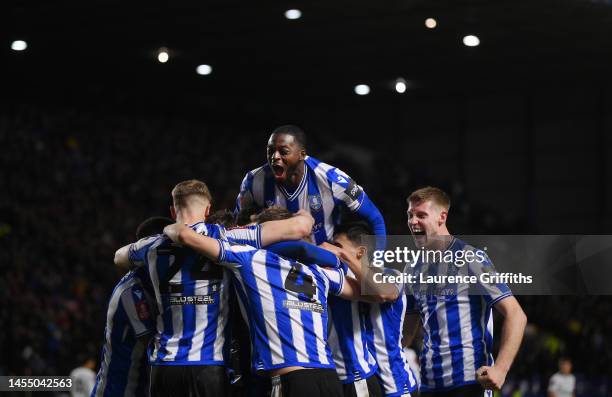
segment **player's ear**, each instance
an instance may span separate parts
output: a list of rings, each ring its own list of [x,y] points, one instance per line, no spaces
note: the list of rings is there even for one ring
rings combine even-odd
[[[448,213],[446,210],[442,210],[440,213],[439,218],[439,224],[440,226],[446,223],[447,219]]]
[[[299,150],[299,154],[300,160],[304,160],[306,156],[306,150],[304,148],[300,148]]]
[[[171,218],[176,221],[176,211],[174,207],[175,206],[169,206],[170,210]]]
[[[357,255],[357,259],[361,260],[361,258],[367,254],[367,250],[365,246],[360,246],[359,248],[358,246],[356,257]]]
[[[205,209],[205,219],[208,218],[208,217],[210,214],[211,205],[209,204],[208,204]]]

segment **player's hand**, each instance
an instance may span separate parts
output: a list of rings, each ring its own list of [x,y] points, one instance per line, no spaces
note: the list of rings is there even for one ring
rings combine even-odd
[[[163,231],[165,235],[167,235],[172,241],[176,243],[180,243],[180,234],[183,229],[187,228],[187,226],[183,224],[179,223],[177,223],[166,226]]]
[[[297,211],[294,216],[302,216],[312,221],[312,224],[314,224],[314,219],[309,211],[303,210],[305,209],[301,209]]]
[[[476,372],[476,377],[479,383],[486,389],[496,390],[500,390],[505,382],[505,378],[507,373],[503,370],[494,366],[481,366]]]

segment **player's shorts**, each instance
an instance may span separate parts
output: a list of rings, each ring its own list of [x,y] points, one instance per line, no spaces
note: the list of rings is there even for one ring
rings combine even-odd
[[[283,375],[272,377],[272,392],[271,397],[343,397],[342,385],[338,378],[335,369],[299,369]]]
[[[435,392],[421,392],[420,395],[422,397],[492,397],[493,393],[489,390],[484,390],[480,384],[472,384],[463,386],[444,391]]]
[[[377,376],[374,374],[366,379],[359,380],[352,383],[343,384],[344,397],[383,397],[383,391]]]
[[[151,397],[182,397],[186,396],[201,397],[211,397],[226,396],[229,391],[229,379],[227,373],[226,368],[222,366],[188,366],[157,365],[151,367]]]

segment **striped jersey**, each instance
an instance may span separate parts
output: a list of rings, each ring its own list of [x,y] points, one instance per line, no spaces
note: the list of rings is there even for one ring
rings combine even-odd
[[[340,222],[340,207],[345,207],[352,212],[358,211],[364,202],[366,196],[362,188],[358,185],[345,173],[337,168],[319,161],[313,157],[307,156],[304,162],[305,166],[304,176],[295,191],[289,192],[283,186],[277,185],[271,168],[268,164],[248,172],[243,180],[237,200],[236,209],[238,210],[251,204],[264,208],[275,206],[284,207],[294,213],[301,209],[309,210],[315,221],[313,231],[315,242],[319,244],[332,239],[335,225]]]
[[[330,322],[328,343],[330,347],[338,376],[343,384],[352,383],[369,377],[375,373],[377,368],[376,362],[367,347],[367,336],[362,305],[357,301],[351,301],[330,295],[329,300],[329,312]],[[349,276],[355,277],[349,269]]]
[[[146,284],[145,273],[140,269],[128,272],[118,283],[114,289],[109,302],[106,321],[104,343],[102,351],[101,366],[96,378],[95,385],[91,393],[91,397],[114,396],[145,396],[148,389],[146,350],[148,340],[138,339],[154,332],[154,316],[151,310],[154,306]]]
[[[368,339],[368,346],[378,365],[377,373],[385,396],[390,397],[407,395],[417,389],[417,380],[411,369],[405,365],[405,358],[402,343],[402,333],[407,305],[407,297],[401,282],[397,284],[399,295],[395,301],[382,303],[361,303],[365,307],[366,317],[365,321]],[[399,274],[396,270],[385,268],[384,272]]]
[[[344,275],[339,269],[321,268],[315,265],[307,266],[293,260],[283,258],[269,251],[246,246],[221,243],[219,262],[232,271],[240,308],[249,326],[252,350],[252,367],[254,371],[264,371],[291,366],[301,366],[311,368],[334,368],[331,352],[327,344],[327,326],[328,322],[327,301],[327,294],[340,294],[344,283]]]
[[[156,323],[156,332],[149,350],[149,361],[151,365],[227,365],[229,358],[229,305],[228,301],[230,290],[229,278],[224,270],[203,256],[188,248],[179,246],[163,235],[159,235],[141,240],[130,247],[129,256],[131,262],[136,266],[140,265],[145,268],[152,283],[159,313]],[[198,233],[223,240],[249,244],[259,247],[261,243],[261,228],[257,226],[227,230],[221,226],[200,222],[190,227]]]
[[[475,372],[480,366],[493,364],[492,350],[493,344],[493,327],[492,306],[497,302],[513,294],[506,284],[479,284],[475,286],[463,284],[447,285],[437,285],[435,294],[431,290],[431,285],[421,289],[415,284],[413,294],[408,297],[408,312],[419,313],[424,329],[423,348],[420,357],[421,379],[421,391],[439,391],[477,383]],[[491,261],[485,253],[454,237],[447,250],[455,253],[459,251],[474,251],[476,258],[480,256],[483,260],[475,261],[459,268],[453,265],[436,264],[430,265],[418,263],[412,271],[430,275],[456,273],[460,271],[477,276],[483,272],[494,272]]]

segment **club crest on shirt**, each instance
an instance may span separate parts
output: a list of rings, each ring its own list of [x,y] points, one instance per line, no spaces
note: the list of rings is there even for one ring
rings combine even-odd
[[[267,200],[266,202],[266,206],[268,207],[272,207],[274,205],[274,201],[270,200]]]
[[[319,211],[322,207],[322,203],[321,196],[319,195],[309,195],[308,197],[309,205],[312,211]]]

